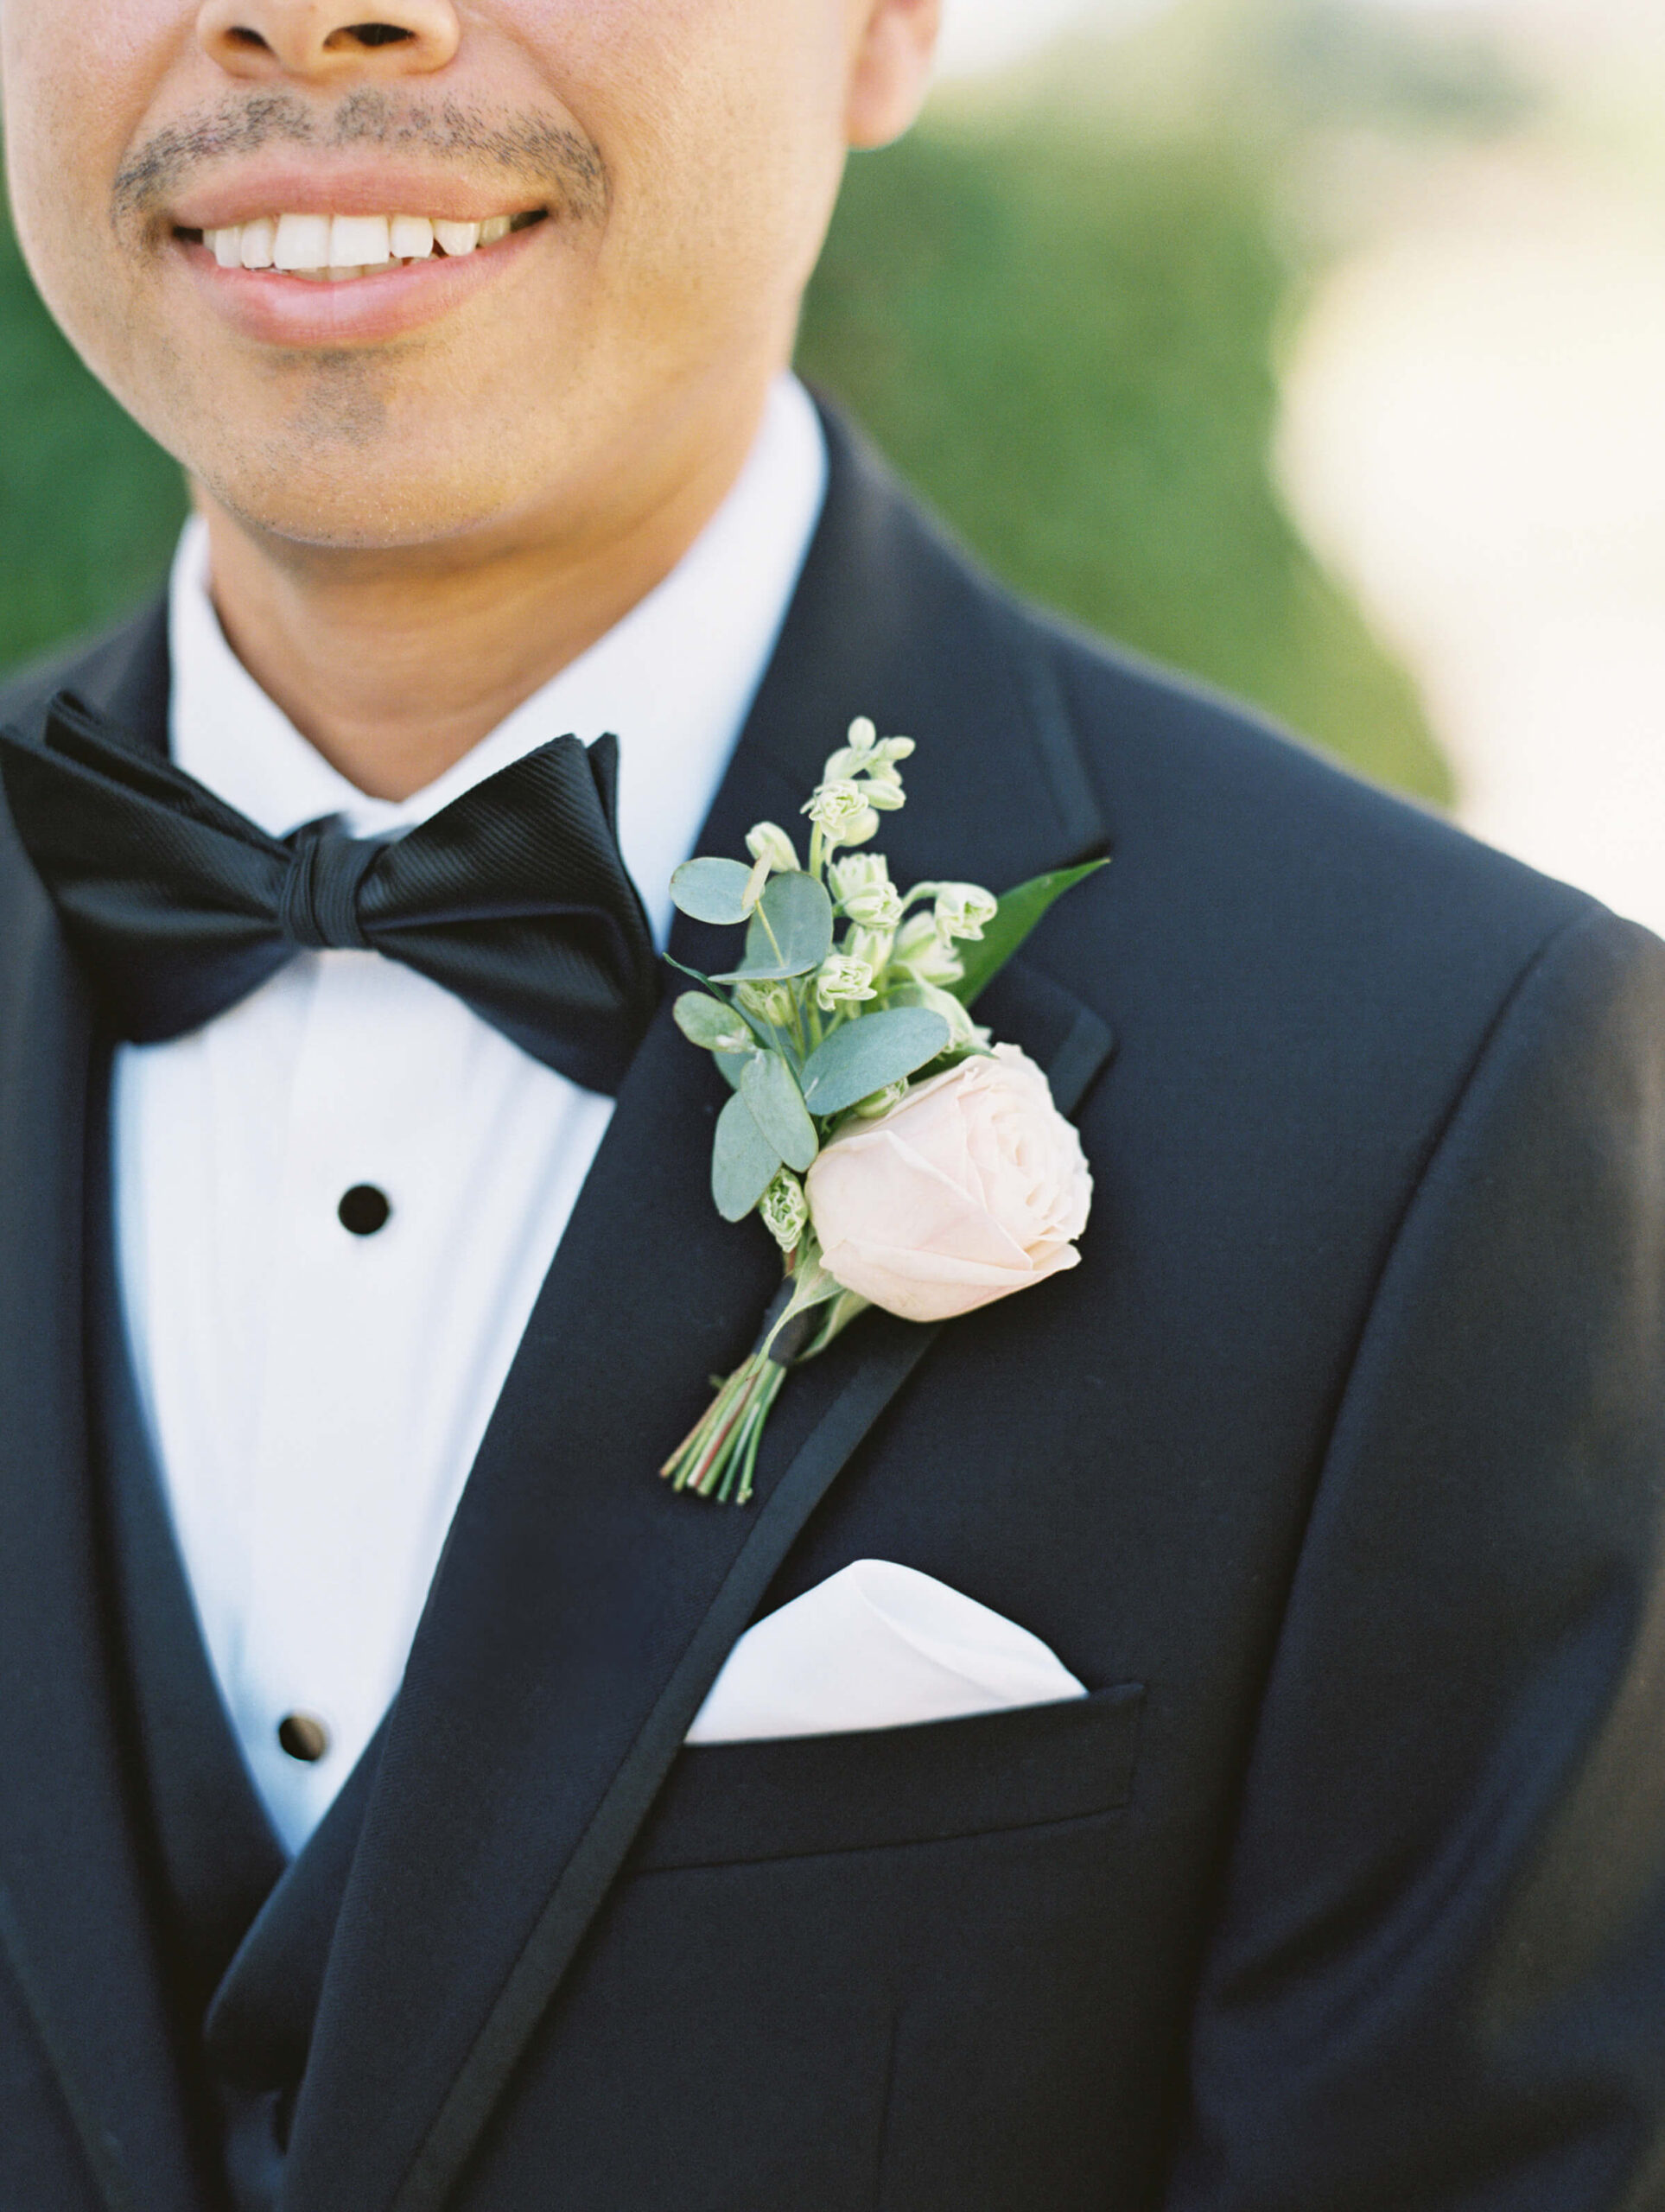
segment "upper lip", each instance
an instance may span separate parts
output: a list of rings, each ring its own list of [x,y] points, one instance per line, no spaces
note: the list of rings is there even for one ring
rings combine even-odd
[[[534,194],[475,181],[419,163],[388,159],[303,157],[295,155],[239,164],[187,190],[168,210],[168,219],[178,231],[226,228],[278,213],[359,215],[407,213],[456,221],[484,221],[495,216],[519,214],[548,204]]]

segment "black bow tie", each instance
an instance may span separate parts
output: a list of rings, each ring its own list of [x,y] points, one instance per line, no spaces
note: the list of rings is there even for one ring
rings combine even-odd
[[[660,978],[645,913],[619,851],[616,835],[617,740],[607,735],[589,749],[564,735],[499,772],[397,841],[353,840],[331,821],[311,823],[281,840],[269,836],[169,762],[149,753],[67,693],[52,702],[41,741],[0,731],[0,772],[18,832],[121,1035],[137,1042],[158,1042],[188,1032],[244,998],[304,948],[366,948],[401,962],[454,993],[527,1052],[588,1089],[615,1091],[658,1004]]]

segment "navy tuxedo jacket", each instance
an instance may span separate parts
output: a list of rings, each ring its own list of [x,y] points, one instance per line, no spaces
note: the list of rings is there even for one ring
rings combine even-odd
[[[830,496],[785,631],[701,845],[730,853],[756,817],[789,818],[853,713],[918,738],[906,811],[885,821],[896,874],[1011,883],[1103,851],[1114,861],[1053,913],[988,1007],[1077,1102],[1097,1196],[1078,1271],[933,1333],[872,1313],[785,1392],[744,1512],[672,1497],[653,1470],[753,1336],[778,1265],[760,1227],[723,1225],[706,1192],[720,1078],[662,1013],[633,1065],[463,1497],[327,1923],[317,1924],[281,2202],[285,2212],[1607,2212],[1665,2204],[1665,948],[1598,907],[1308,757],[1226,706],[1031,614],[974,572],[836,423]],[[222,2202],[195,2110],[136,1804],[87,1412],[86,1202],[101,1062],[96,999],[0,815],[0,2205],[5,2212],[208,2212]],[[683,1750],[688,1722],[746,1624],[862,1556],[920,1568],[1035,1631],[1090,1688],[1077,1703],[896,1731]],[[62,680],[155,736],[166,715],[165,644],[154,617],[3,702],[26,721]]]

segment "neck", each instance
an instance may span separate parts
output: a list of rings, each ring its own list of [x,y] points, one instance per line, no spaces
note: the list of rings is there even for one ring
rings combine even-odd
[[[214,603],[232,647],[262,688],[329,763],[366,795],[400,801],[434,781],[539,688],[593,645],[665,578],[705,527],[740,474],[759,429],[767,380],[750,404],[644,473],[624,498],[613,491],[604,504],[565,498],[536,514],[433,545],[365,550],[309,546],[273,537],[197,492],[209,531]]]

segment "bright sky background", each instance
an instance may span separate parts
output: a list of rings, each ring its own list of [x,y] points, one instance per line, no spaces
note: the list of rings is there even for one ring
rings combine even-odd
[[[1137,0],[1111,0],[1108,9],[1098,0],[944,0],[944,28],[939,67],[943,74],[966,73],[1001,67],[1082,18],[1096,16],[1114,22],[1119,13],[1129,17],[1136,11],[1149,12],[1164,0],[1145,0],[1142,10]]]
[[[1092,21],[1107,28],[1158,11],[1168,0],[944,0],[945,22],[940,67],[944,74],[969,73],[1006,65],[1074,23]],[[1361,4],[1390,5],[1436,11],[1573,19],[1590,11],[1590,0],[1361,0]],[[1602,0],[1600,12],[1608,16],[1631,11],[1643,16],[1658,12],[1662,0]]]

